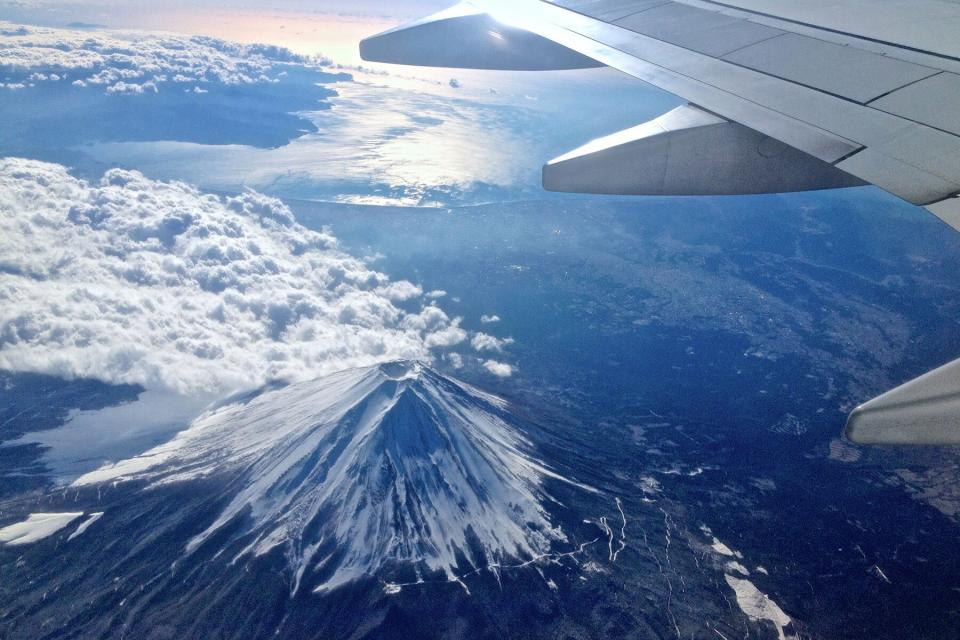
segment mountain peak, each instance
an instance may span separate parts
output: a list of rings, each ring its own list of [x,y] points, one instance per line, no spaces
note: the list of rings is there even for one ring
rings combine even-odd
[[[402,380],[415,379],[419,378],[424,369],[428,368],[423,362],[416,360],[399,360],[383,363],[377,366],[378,370],[386,377],[393,380]]]
[[[317,591],[330,590],[366,574],[388,578],[404,571],[422,575],[439,571],[449,577],[508,559],[527,559],[549,552],[552,545],[566,539],[546,510],[545,478],[562,479],[533,456],[531,444],[516,425],[504,401],[437,372],[419,361],[396,361],[343,372],[273,390],[206,413],[167,444],[78,479],[77,485],[142,477],[154,485],[190,481],[220,473],[234,474],[236,479],[228,483],[227,505],[210,525],[187,544],[186,554],[216,544],[236,557],[259,556],[281,548],[294,572],[294,591],[307,579]]]

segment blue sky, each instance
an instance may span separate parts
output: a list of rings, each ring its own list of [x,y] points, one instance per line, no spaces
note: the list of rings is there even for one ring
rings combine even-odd
[[[62,27],[74,23],[94,24],[114,28],[151,29],[216,36],[239,41],[268,41],[306,52],[324,51],[341,59],[346,48],[354,55],[359,38],[395,24],[443,9],[454,2],[427,0],[413,0],[409,2],[384,2],[332,0],[309,1],[299,0],[282,0],[278,2],[262,2],[238,0],[203,0],[196,2],[181,0],[160,3],[149,0],[78,2],[58,0],[42,0],[26,3],[15,0],[0,0],[0,18],[16,21]]]

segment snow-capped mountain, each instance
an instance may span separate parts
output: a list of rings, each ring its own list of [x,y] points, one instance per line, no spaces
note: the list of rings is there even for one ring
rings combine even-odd
[[[282,549],[295,576],[292,587],[296,591],[306,575],[317,592],[333,589],[357,577],[377,575],[385,580],[402,570],[420,576],[442,571],[451,581],[466,571],[514,559],[523,561],[551,552],[552,545],[567,540],[544,506],[550,499],[543,486],[547,477],[569,483],[533,456],[531,444],[511,422],[505,401],[437,373],[422,363],[405,361],[341,372],[309,382],[271,389],[209,411],[165,445],[78,478],[76,487],[139,478],[153,488],[228,472],[232,480],[225,484],[226,505],[210,525],[186,543],[185,557],[202,548],[238,559]]]

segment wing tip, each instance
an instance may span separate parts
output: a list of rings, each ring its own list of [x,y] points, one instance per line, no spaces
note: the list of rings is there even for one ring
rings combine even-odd
[[[939,446],[960,445],[960,359],[957,359],[898,386],[854,408],[849,415],[843,431],[844,438],[853,443],[876,445],[924,445]]]
[[[869,410],[865,407],[866,403],[857,406],[849,413],[842,432],[842,438],[847,441],[856,444],[872,444],[868,438],[864,438],[862,426],[863,418],[864,414]]]

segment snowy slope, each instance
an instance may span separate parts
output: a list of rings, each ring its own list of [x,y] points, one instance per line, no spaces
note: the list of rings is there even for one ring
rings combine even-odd
[[[50,536],[69,525],[74,520],[84,515],[84,512],[69,512],[65,513],[33,513],[24,521],[0,528],[0,544],[17,545],[29,544]]]
[[[564,480],[531,455],[529,441],[511,424],[504,401],[441,375],[422,364],[404,361],[345,371],[308,382],[275,389],[205,414],[170,442],[140,455],[82,476],[75,485],[88,485],[130,478],[145,478],[154,486],[230,471],[237,475],[229,484],[228,504],[209,527],[186,544],[187,555],[206,545],[221,545],[239,557],[264,554],[278,547],[283,550],[295,575],[294,591],[308,574],[317,591],[335,588],[357,577],[406,566],[420,574],[441,571],[451,580],[460,572],[508,559],[527,559],[550,551],[552,543],[566,540],[562,531],[552,524],[545,506],[544,478]]]

